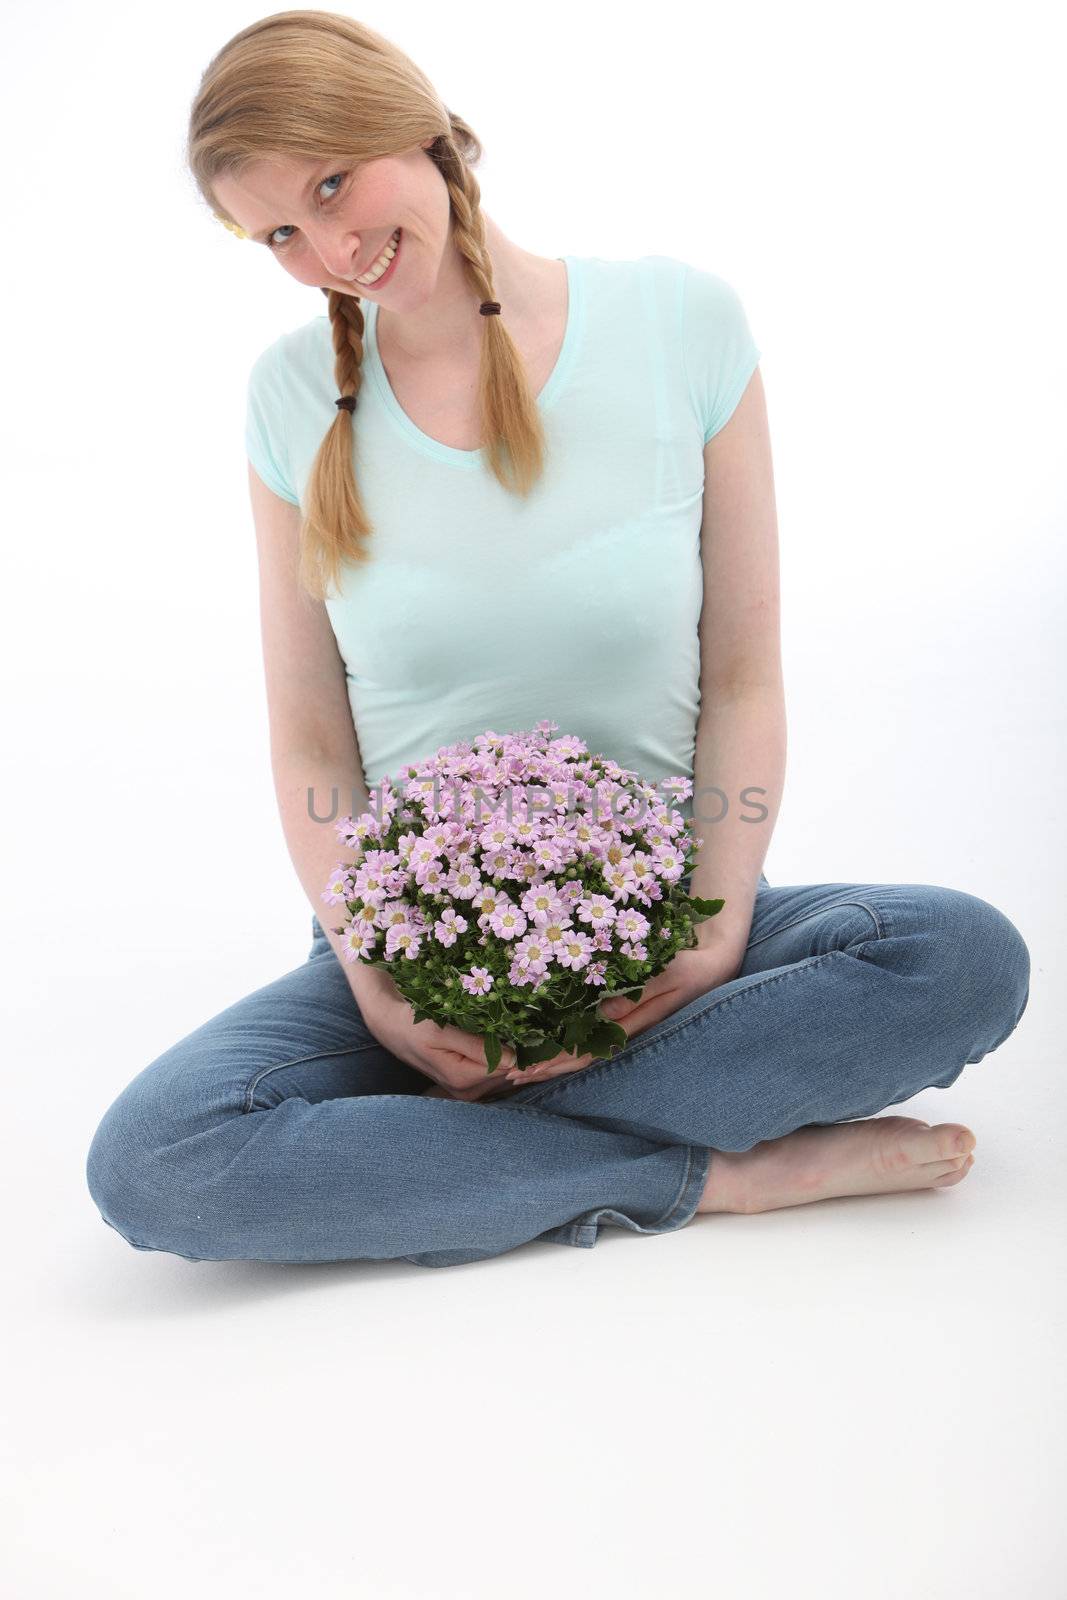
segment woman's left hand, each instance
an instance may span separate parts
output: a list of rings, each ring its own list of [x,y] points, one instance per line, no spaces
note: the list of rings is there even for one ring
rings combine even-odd
[[[710,940],[694,949],[680,951],[661,973],[647,981],[638,1000],[623,996],[605,999],[600,1006],[601,1015],[622,1027],[629,1041],[660,1021],[683,1008],[693,1000],[737,976],[743,961],[744,951],[724,940]],[[505,1081],[516,1087],[576,1072],[607,1059],[588,1054],[575,1058],[573,1054],[565,1053],[549,1061],[532,1065],[523,1070],[515,1068],[505,1074]]]

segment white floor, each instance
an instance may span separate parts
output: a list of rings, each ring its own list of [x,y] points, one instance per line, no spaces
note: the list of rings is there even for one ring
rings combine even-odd
[[[536,1243],[486,1262],[446,1269],[362,1262],[310,1267],[202,1263],[133,1251],[99,1219],[83,1181],[86,1146],[107,1103],[138,1066],[131,1041],[179,1036],[175,1015],[208,1015],[235,985],[217,974],[198,997],[195,983],[162,1019],[131,1005],[105,1062],[100,1015],[118,1011],[99,979],[66,978],[53,1043],[9,1059],[7,1189],[9,1302],[2,1569],[17,1600],[137,1600],[308,1595],[317,1600],[541,1600],[545,1594],[651,1600],[667,1594],[881,1600],[1064,1595],[1064,1106],[1059,1072],[1026,1065],[1042,1028],[1020,1031],[948,1091],[930,1090],[894,1111],[973,1126],[979,1140],[975,1169],[949,1191],[844,1199],[751,1217],[703,1216],[675,1234],[648,1237],[608,1228],[592,1251]],[[39,1003],[26,982],[26,1018]]]

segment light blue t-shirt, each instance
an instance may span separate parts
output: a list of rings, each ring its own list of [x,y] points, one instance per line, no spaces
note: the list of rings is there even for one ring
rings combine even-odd
[[[325,602],[346,672],[350,705],[368,789],[447,745],[490,729],[500,734],[530,728],[545,718],[654,785],[676,774],[693,780],[696,723],[700,707],[698,626],[703,595],[700,537],[704,475],[703,445],[728,422],[760,358],[737,292],[722,278],[677,259],[654,255],[628,261],[565,255],[570,300],[565,336],[555,367],[537,399],[547,442],[545,474],[525,500],[506,491],[483,465],[483,450],[458,450],[429,438],[406,416],[392,392],[376,346],[377,303],[365,299],[364,376],[353,415],[355,468],[371,528],[372,561],[342,568],[342,590]],[[323,314],[275,339],[249,372],[246,451],[258,475],[277,495],[300,505],[315,455],[337,412],[329,318]],[[691,818],[692,798],[677,808]]]

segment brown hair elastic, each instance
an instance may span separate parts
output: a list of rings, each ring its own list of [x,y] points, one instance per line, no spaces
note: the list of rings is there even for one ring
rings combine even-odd
[[[501,310],[501,306],[499,302],[492,301],[482,302],[479,309],[482,315],[500,314]]]
[[[356,407],[356,398],[353,396],[342,396],[335,401],[335,405],[340,409],[347,410],[350,414],[353,413]]]

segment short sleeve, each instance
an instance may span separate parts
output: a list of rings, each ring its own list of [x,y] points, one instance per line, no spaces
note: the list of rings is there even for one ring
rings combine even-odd
[[[714,274],[686,263],[682,299],[682,338],[683,358],[691,399],[703,429],[704,444],[723,428],[733,413],[762,355],[754,341],[740,297],[728,282]]]
[[[299,505],[299,500],[290,479],[285,418],[285,395],[279,367],[279,348],[276,342],[262,352],[251,368],[247,386],[245,440],[247,456],[263,482],[282,498]]]

